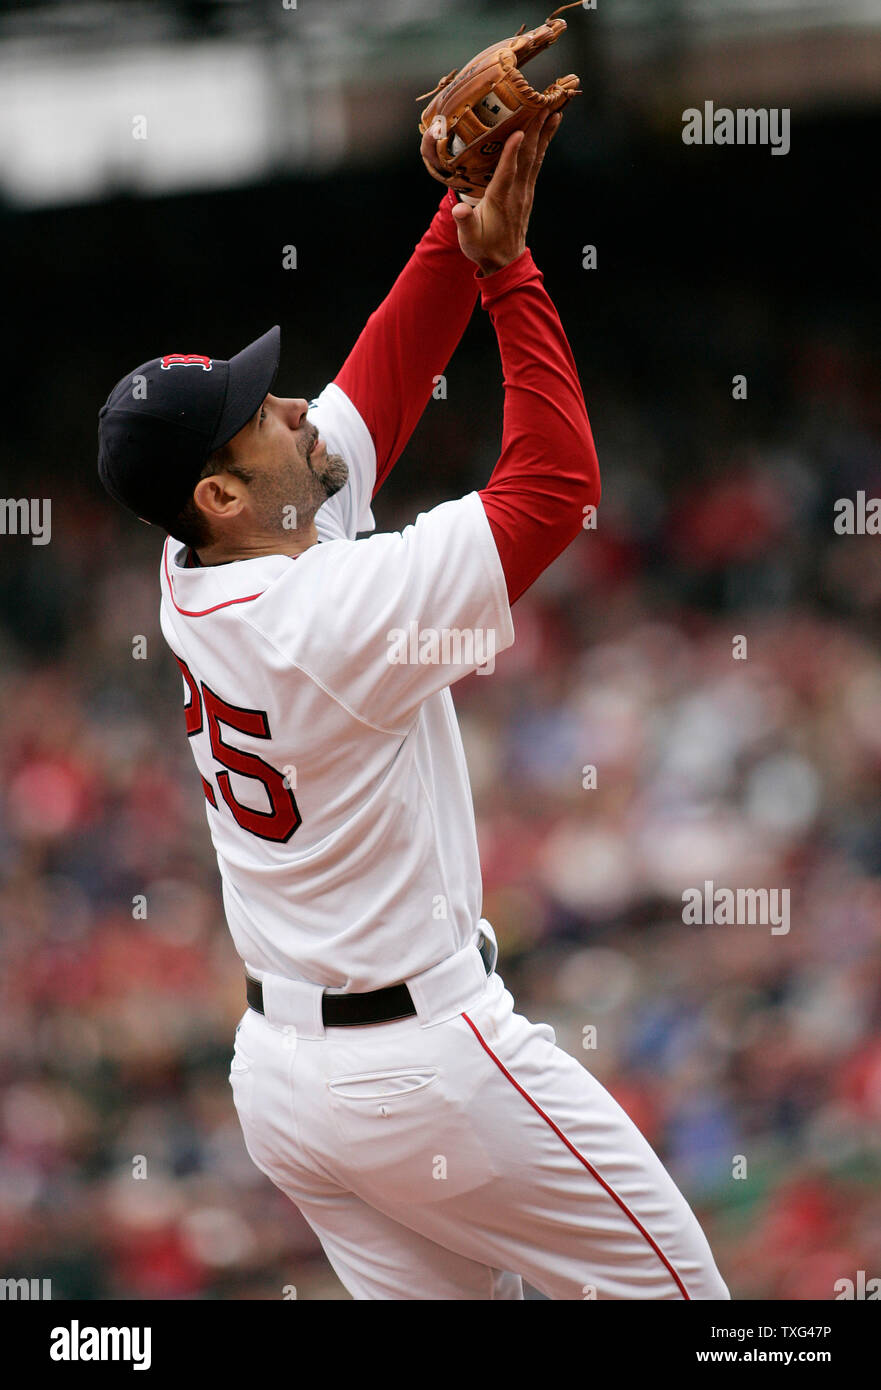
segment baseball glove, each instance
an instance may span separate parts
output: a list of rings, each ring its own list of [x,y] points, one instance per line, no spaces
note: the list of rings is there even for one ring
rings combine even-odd
[[[521,72],[523,65],[558,39],[567,27],[565,20],[554,17],[563,9],[573,8],[580,0],[557,9],[543,24],[525,33],[525,24],[516,35],[492,45],[474,57],[464,68],[454,70],[440,80],[436,88],[416,99],[433,98],[421,113],[419,129],[423,136],[430,132],[436,143],[436,164],[426,157],[424,139],[422,156],[430,175],[458,191],[471,203],[479,201],[490,181],[507,138],[515,131],[524,128],[540,110],[559,111],[580,91],[576,74],[560,77],[541,93],[532,87]]]

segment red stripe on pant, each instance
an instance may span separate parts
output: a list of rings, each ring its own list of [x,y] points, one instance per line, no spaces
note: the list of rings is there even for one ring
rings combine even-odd
[[[575,1147],[538,1104],[514,1078],[489,1046],[466,1012],[463,1017],[484,1050],[506,1078],[548,1125],[561,1141],[615,1202],[645,1239],[663,1264],[678,1287],[684,1299],[690,1301],[690,1297],[681,1279],[659,1247],[634,1214],[588,1161]]]

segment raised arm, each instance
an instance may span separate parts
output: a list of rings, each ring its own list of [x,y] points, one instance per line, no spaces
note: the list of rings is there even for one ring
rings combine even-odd
[[[600,496],[599,470],[591,429],[574,359],[558,316],[525,242],[535,182],[545,151],[559,123],[558,115],[535,120],[525,134],[509,138],[492,183],[477,210],[460,203],[455,214],[464,253],[478,265],[481,299],[494,324],[502,360],[505,397],[502,451],[489,482],[480,494],[502,563],[510,602],[514,602],[582,530],[586,506],[598,504]]]
[[[436,376],[443,373],[473,311],[478,291],[473,264],[462,254],[451,210],[457,203],[455,194],[446,191],[431,223],[387,296],[371,315],[334,381],[357,408],[373,439],[376,452],[375,494],[405,447],[433,391]]]
[[[492,275],[482,287],[482,301],[494,324],[503,365],[505,397],[502,451],[488,485],[480,493],[504,568],[509,598],[512,604],[583,530],[586,506],[596,506],[600,499],[600,477],[594,441],[574,360],[556,310],[543,286],[541,274],[527,249],[511,266]]]

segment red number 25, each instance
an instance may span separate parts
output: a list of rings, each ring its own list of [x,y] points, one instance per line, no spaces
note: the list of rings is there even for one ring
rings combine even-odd
[[[174,655],[190,693],[189,701],[185,706],[186,735],[191,738],[203,730],[203,708],[213,756],[226,770],[215,774],[222,797],[239,826],[260,838],[284,844],[300,826],[301,818],[294,795],[281,773],[255,754],[243,752],[224,741],[221,735],[221,725],[258,738],[271,737],[267,716],[264,711],[242,709],[224,701],[202,682],[200,686],[184,661]],[[264,812],[242,805],[231,792],[230,771],[259,780],[266,789],[271,809]],[[216,808],[217,803],[212,784],[202,777],[203,789],[210,804]]]

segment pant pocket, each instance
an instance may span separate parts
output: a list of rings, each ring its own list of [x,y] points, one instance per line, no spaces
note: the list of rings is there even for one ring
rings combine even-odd
[[[229,1081],[232,1089],[234,1102],[240,1121],[243,1125],[250,1118],[252,1110],[254,1075],[251,1063],[244,1061],[240,1056],[235,1055],[232,1060],[229,1076]]]
[[[254,1084],[254,1058],[245,1048],[242,1039],[245,1020],[241,1020],[236,1030],[233,1056],[230,1063],[229,1079],[237,1112],[243,1129],[252,1112]]]
[[[392,1096],[401,1097],[423,1090],[436,1082],[439,1074],[436,1068],[416,1068],[404,1070],[388,1069],[331,1078],[326,1084],[333,1095],[347,1100],[366,1103]]]
[[[273,1124],[279,1114],[278,1109],[268,1114],[266,1102],[267,1060],[263,1048],[259,1050],[257,1062],[244,1048],[240,1040],[242,1033],[241,1028],[236,1035],[235,1048],[228,1077],[246,1150],[255,1166],[274,1181],[279,1137],[273,1130]],[[278,1121],[283,1125],[283,1117]],[[258,1072],[260,1083],[258,1088]]]
[[[333,1076],[325,1081],[328,1105],[337,1139],[334,1148],[339,1158],[332,1164],[339,1179],[366,1197],[375,1196],[381,1205],[440,1202],[484,1184],[494,1175],[493,1163],[454,1096],[449,1094],[449,1083],[441,1067],[392,1068]]]

